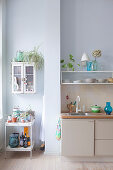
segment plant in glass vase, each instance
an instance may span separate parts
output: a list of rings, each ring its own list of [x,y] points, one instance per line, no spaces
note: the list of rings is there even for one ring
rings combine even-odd
[[[98,65],[97,60],[96,62],[97,57],[101,57],[101,50],[96,50],[92,52],[92,56],[95,57],[95,61],[94,59],[93,63],[92,67],[93,66],[92,70],[95,71],[99,70],[98,69]]]

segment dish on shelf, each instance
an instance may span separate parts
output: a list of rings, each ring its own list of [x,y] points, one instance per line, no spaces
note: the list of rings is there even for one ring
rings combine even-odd
[[[98,81],[97,79],[98,83],[108,83],[108,80],[106,79],[98,79]]]
[[[88,78],[89,79],[85,79],[84,82],[85,83],[97,83],[97,80],[96,79],[92,79]]]
[[[73,83],[82,83],[84,81],[80,80],[75,80],[77,81],[73,81]]]
[[[62,83],[72,83],[71,80],[65,79],[66,80],[62,80]]]

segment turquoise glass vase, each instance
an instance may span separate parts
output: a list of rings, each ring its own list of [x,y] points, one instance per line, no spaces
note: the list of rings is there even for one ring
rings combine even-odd
[[[109,115],[110,115],[112,111],[111,103],[110,102],[106,102],[106,108],[105,106],[104,110],[108,116]]]

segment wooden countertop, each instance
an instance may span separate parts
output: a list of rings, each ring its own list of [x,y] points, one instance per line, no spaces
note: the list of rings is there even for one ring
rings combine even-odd
[[[86,115],[71,115],[68,113],[61,113],[61,118],[64,119],[113,119],[113,114],[109,115],[107,115],[104,113],[89,113]]]

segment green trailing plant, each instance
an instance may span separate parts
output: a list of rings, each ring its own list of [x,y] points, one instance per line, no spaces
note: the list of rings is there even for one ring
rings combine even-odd
[[[34,49],[33,50],[28,52],[24,52],[23,57],[24,57],[23,61],[25,62],[29,62],[30,63],[34,62],[35,64],[36,69],[41,69],[43,67],[44,63],[44,61],[43,56],[41,52],[39,52],[39,47],[34,47]]]
[[[60,61],[61,65],[62,68],[67,69],[71,69],[73,72],[76,68],[76,65],[79,66],[80,66],[80,64],[76,64],[75,60],[73,55],[71,53],[69,56],[69,62],[67,63],[66,64],[64,59]]]

